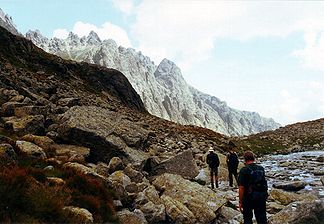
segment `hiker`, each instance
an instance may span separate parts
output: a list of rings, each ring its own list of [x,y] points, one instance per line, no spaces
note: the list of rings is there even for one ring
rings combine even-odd
[[[207,160],[206,160],[208,165],[209,165],[210,172],[211,184],[211,188],[214,189],[214,180],[215,182],[216,188],[218,188],[218,174],[219,160],[218,156],[214,151],[212,147],[210,147],[209,152],[209,154],[207,156]]]
[[[229,145],[229,152],[227,155],[226,159],[228,170],[229,186],[232,187],[233,187],[233,175],[237,184],[237,170],[239,162],[238,157],[235,151],[236,145],[232,142],[230,142]]]
[[[254,209],[254,214],[258,224],[267,224],[266,209],[266,200],[268,196],[267,189],[267,182],[265,178],[265,172],[263,167],[255,164],[255,158],[253,152],[247,150],[244,154],[245,166],[240,170],[238,178],[239,192],[239,209],[243,214],[244,220],[244,224],[252,224],[253,213],[252,212]]]

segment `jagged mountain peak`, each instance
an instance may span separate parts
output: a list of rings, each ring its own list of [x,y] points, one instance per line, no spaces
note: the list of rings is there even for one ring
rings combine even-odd
[[[87,43],[93,45],[100,43],[101,43],[101,41],[97,33],[93,31],[91,31],[87,37]]]
[[[7,14],[4,13],[0,7],[0,26],[4,27],[6,29],[10,32],[16,35],[20,35],[21,34],[17,31],[16,26],[13,22],[12,17]]]
[[[88,36],[73,39],[71,33],[71,37],[74,41],[54,38],[48,40],[44,39],[45,42],[38,42],[32,39],[34,43],[48,52],[56,54],[64,58],[79,61],[83,61],[96,64],[121,71],[128,79],[131,83],[133,87],[140,96],[147,110],[152,114],[182,124],[187,124],[199,126],[211,129],[224,134],[233,136],[250,134],[278,128],[280,125],[271,119],[263,118],[258,113],[241,111],[229,107],[226,102],[222,101],[216,97],[205,94],[189,86],[183,77],[180,69],[175,63],[170,60],[165,58],[157,65],[147,56],[132,48],[126,48],[118,45],[112,40],[101,40],[95,32],[90,32]]]

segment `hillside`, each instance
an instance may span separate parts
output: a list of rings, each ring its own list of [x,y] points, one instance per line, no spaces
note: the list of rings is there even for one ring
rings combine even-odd
[[[235,139],[238,145],[243,149],[252,149],[262,154],[267,153],[279,152],[286,153],[293,151],[314,150],[323,150],[324,146],[324,119],[313,120],[315,121],[302,122],[285,126],[278,129],[274,131],[269,131],[245,137]]]

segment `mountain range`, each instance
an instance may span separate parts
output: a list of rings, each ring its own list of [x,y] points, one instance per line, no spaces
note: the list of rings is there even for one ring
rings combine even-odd
[[[99,65],[121,71],[128,79],[141,98],[147,111],[156,116],[185,125],[194,125],[207,128],[229,136],[239,136],[262,132],[279,128],[280,124],[276,123],[273,119],[261,117],[258,113],[254,112],[242,111],[229,107],[225,102],[216,97],[204,93],[187,84],[182,75],[180,68],[173,62],[165,58],[157,65],[147,56],[131,48],[126,48],[117,45],[115,41],[110,39],[106,40],[101,40],[95,32],[90,32],[89,35],[80,38],[71,31],[66,39],[50,38],[44,37],[37,29],[36,31],[27,31],[26,38],[30,40],[37,46],[48,52],[69,60],[82,61]],[[8,27],[13,26],[12,20],[7,25]]]

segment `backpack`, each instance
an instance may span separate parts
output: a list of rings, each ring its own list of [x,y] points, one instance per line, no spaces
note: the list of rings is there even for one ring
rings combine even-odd
[[[267,185],[267,181],[265,178],[265,174],[264,169],[262,169],[258,167],[255,169],[250,168],[252,167],[248,167],[249,171],[250,169],[249,181],[248,194],[249,198],[253,201],[264,201],[266,200],[268,196],[268,191],[267,193],[268,188]]]
[[[236,153],[230,153],[228,157],[228,166],[231,168],[235,168],[237,169],[239,162],[238,158]]]
[[[207,157],[207,162],[210,168],[217,168],[219,165],[219,159],[217,154],[215,153],[211,153],[213,154],[208,154]]]

